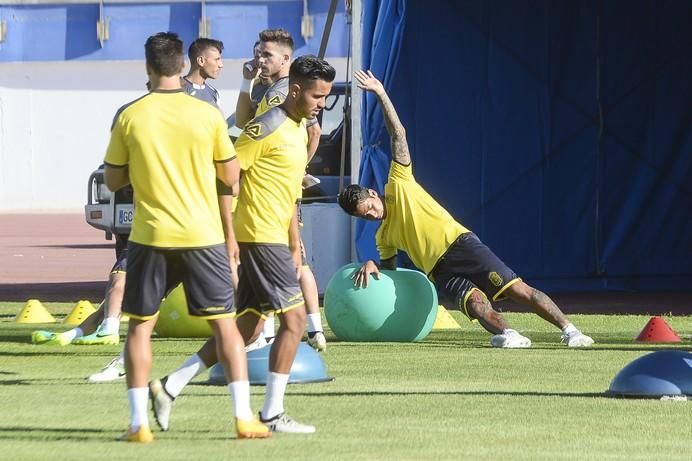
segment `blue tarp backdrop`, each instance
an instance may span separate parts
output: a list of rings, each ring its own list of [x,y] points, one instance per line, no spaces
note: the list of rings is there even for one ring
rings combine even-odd
[[[670,1],[437,1],[380,0],[364,2],[363,45],[364,64],[383,80],[407,129],[416,177],[458,220],[471,229],[517,273],[544,289],[567,291],[608,289],[621,290],[692,290],[692,56],[692,2]],[[388,172],[389,140],[374,98],[367,95],[362,126],[364,141],[360,182],[381,191]],[[375,257],[373,225],[361,222],[357,228],[356,242],[360,259]]]

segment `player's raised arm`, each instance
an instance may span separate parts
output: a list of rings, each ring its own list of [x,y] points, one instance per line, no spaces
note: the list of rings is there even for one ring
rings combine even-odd
[[[409,165],[411,161],[407,143],[405,129],[398,117],[396,111],[381,82],[375,78],[371,71],[357,71],[353,74],[359,83],[358,87],[366,91],[370,91],[376,94],[380,103],[384,116],[387,130],[391,139],[391,146],[392,156],[395,161],[404,165]]]
[[[252,85],[256,80],[259,74],[260,70],[256,59],[254,59],[243,63],[243,79],[236,104],[235,115],[235,126],[241,129],[255,116],[250,95],[252,89]]]

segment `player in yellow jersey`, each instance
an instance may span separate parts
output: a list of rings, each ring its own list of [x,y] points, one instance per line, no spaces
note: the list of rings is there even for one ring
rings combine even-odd
[[[328,63],[313,56],[304,56],[295,60],[290,69],[290,85],[286,100],[248,123],[236,143],[236,149],[243,173],[243,180],[233,221],[240,254],[238,293],[238,327],[248,345],[256,340],[261,333],[269,313],[279,315],[280,325],[270,355],[265,400],[260,419],[274,432],[309,433],[316,431],[313,426],[299,423],[284,413],[283,403],[289,372],[302,336],[306,317],[303,296],[299,283],[302,261],[296,202],[300,199],[302,178],[307,161],[306,131],[304,119],[314,117],[323,107],[336,72]],[[216,338],[211,338],[184,366],[159,381],[174,399],[191,379],[216,362]],[[167,430],[173,400],[155,416],[162,429]],[[186,369],[195,370],[187,374]]]
[[[104,179],[108,188],[114,192],[131,182],[134,193],[135,212],[128,247],[128,269],[122,310],[130,317],[125,348],[126,377],[131,413],[130,427],[120,440],[145,443],[153,440],[147,417],[148,389],[147,384],[152,362],[151,335],[158,316],[161,299],[168,291],[183,281],[190,314],[207,319],[218,341],[218,356],[223,365],[234,407],[237,435],[242,438],[267,437],[272,433],[252,415],[244,342],[236,323],[229,263],[216,193],[216,178],[230,187],[238,181],[239,167],[222,114],[211,105],[185,94],[181,86],[180,74],[184,63],[182,42],[175,33],[160,32],[149,37],[145,45],[146,68],[151,86],[150,93],[122,107],[116,114],[105,159]]]
[[[376,242],[380,256],[380,265],[370,259],[353,275],[356,286],[367,287],[370,275],[379,278],[379,268],[395,269],[397,250],[405,250],[416,266],[423,270],[426,274],[459,309],[472,319],[477,319],[484,328],[492,333],[491,345],[495,347],[516,348],[530,347],[532,341],[510,328],[503,316],[492,308],[489,299],[496,300],[506,297],[528,306],[541,317],[561,329],[563,341],[570,347],[587,347],[593,345],[593,340],[578,330],[547,295],[525,283],[469,230],[459,223],[418,184],[413,175],[405,131],[383,86],[370,72],[356,71],[355,76],[359,83],[359,87],[376,95],[380,103],[391,140],[392,164],[383,197],[374,190],[357,185],[349,185],[339,197],[339,204],[348,214],[365,219],[382,221],[376,233]]]
[[[291,366],[302,337],[305,321],[304,301],[298,279],[301,275],[302,257],[296,204],[302,195],[301,184],[308,158],[307,141],[304,119],[314,118],[324,106],[336,71],[325,61],[313,56],[301,56],[290,65],[289,88],[285,101],[252,120],[236,142],[236,150],[244,174],[234,224],[241,260],[238,295],[238,327],[247,341],[255,339],[261,332],[267,311],[279,314],[280,324],[270,355],[265,400],[260,419],[274,431],[307,433],[315,431],[314,427],[296,422],[285,413],[283,400]]]
[[[236,108],[236,125],[242,129],[252,117],[259,116],[271,108],[283,103],[289,91],[289,69],[294,49],[294,42],[289,32],[281,28],[263,30],[259,35],[259,46],[255,61],[246,63],[252,65],[253,70],[243,67],[244,78],[248,78],[255,72],[257,78],[252,86],[250,80],[245,80],[240,91]],[[306,261],[303,262],[300,282],[308,315],[307,322],[308,344],[319,351],[324,351],[327,346],[321,319],[317,284],[313,273]],[[306,123],[308,134],[308,164],[314,155],[318,147],[321,133],[321,129],[316,117],[311,117]],[[262,95],[254,112],[250,115],[253,97],[258,98],[254,86],[263,84],[270,83]],[[270,316],[265,323],[264,337],[270,341],[274,336],[274,319]]]

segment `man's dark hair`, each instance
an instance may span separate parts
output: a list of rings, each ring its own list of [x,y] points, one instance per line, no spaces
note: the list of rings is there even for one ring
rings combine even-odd
[[[368,188],[355,184],[353,184],[346,187],[338,196],[338,203],[344,211],[350,215],[355,215],[357,205],[368,198],[369,196]]]
[[[273,42],[285,47],[289,47],[292,52],[294,49],[294,42],[289,32],[282,28],[278,28],[276,29],[265,29],[259,33],[259,40],[262,42]]]
[[[335,69],[326,61],[313,55],[305,55],[294,60],[290,67],[289,74],[289,84],[297,83],[299,84],[319,80],[323,80],[330,83],[334,80],[336,73]]]
[[[183,51],[183,43],[176,33],[168,32],[159,32],[149,37],[145,44],[145,50],[146,64],[152,71],[158,75],[167,77],[179,75],[181,72],[184,64]]]
[[[222,53],[224,48],[223,42],[218,40],[207,38],[198,38],[189,45],[188,52],[188,57],[191,63],[196,62],[197,58],[202,55],[210,48],[214,48],[220,53]]]

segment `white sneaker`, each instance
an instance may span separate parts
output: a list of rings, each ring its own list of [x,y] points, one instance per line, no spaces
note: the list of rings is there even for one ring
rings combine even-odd
[[[321,331],[317,331],[308,334],[307,343],[314,349],[319,352],[325,351],[327,347],[327,342],[324,333]]]
[[[316,429],[314,426],[303,424],[296,421],[290,417],[286,413],[282,413],[268,420],[262,419],[260,412],[260,421],[269,428],[272,432],[293,433],[314,433]]]
[[[88,382],[94,383],[107,382],[116,380],[124,378],[126,374],[123,361],[122,363],[119,357],[112,360],[99,372],[91,375],[87,378]]]
[[[255,350],[260,349],[269,345],[269,344],[263,335],[260,335],[257,340],[245,346],[245,351],[248,352]]]
[[[506,329],[503,334],[500,334],[492,336],[490,342],[493,347],[500,348],[527,348],[531,347],[531,340],[528,338],[523,336],[513,329]]]
[[[175,403],[173,399],[164,388],[164,381],[158,379],[154,379],[149,384],[149,396],[152,403],[152,411],[156,421],[162,431],[167,431],[169,428],[169,421],[172,408]]]
[[[589,347],[594,344],[594,340],[590,337],[584,334],[577,330],[571,333],[567,334],[562,334],[561,341],[565,343],[569,347]]]

